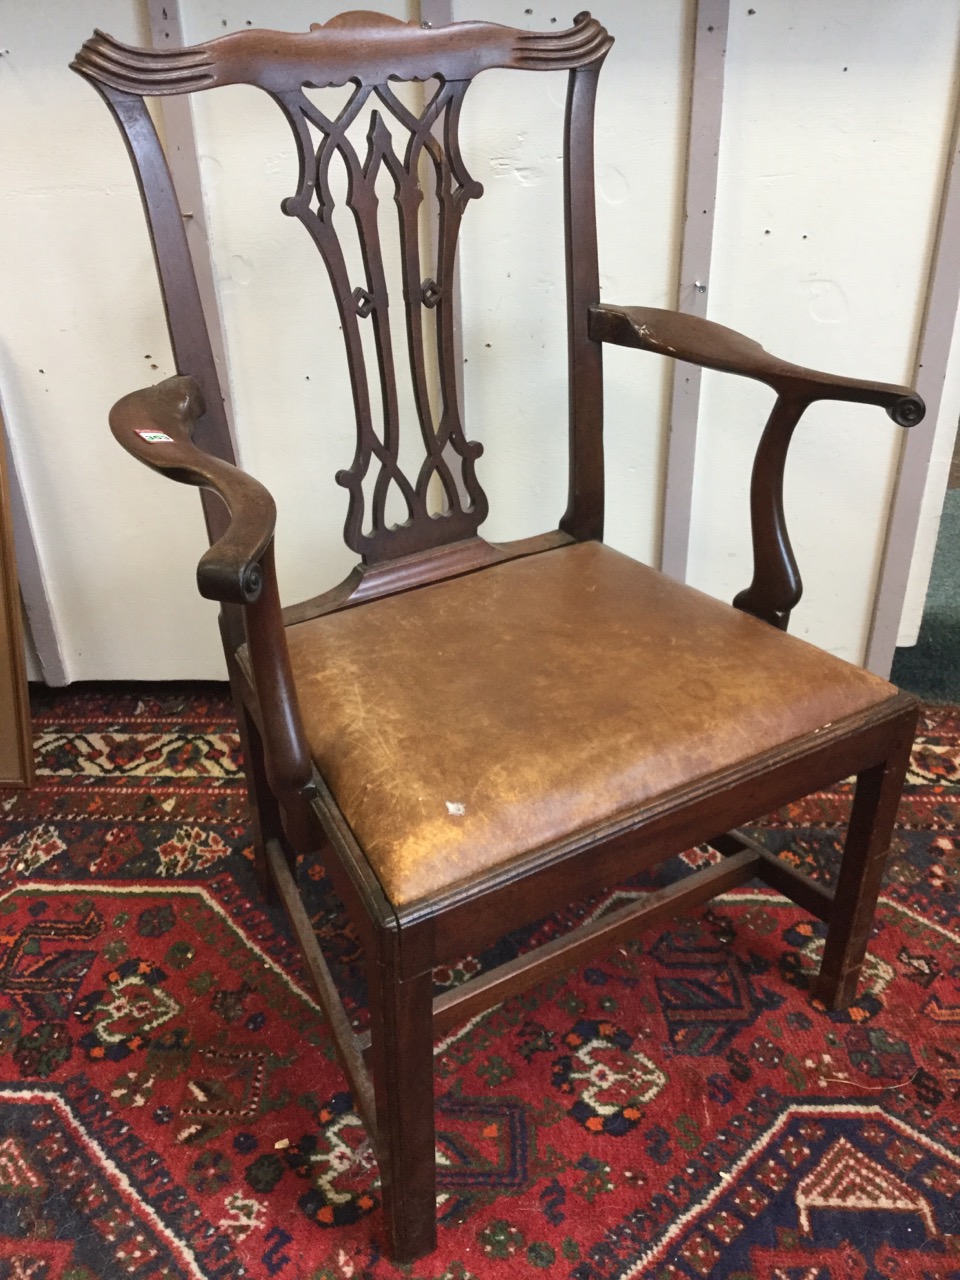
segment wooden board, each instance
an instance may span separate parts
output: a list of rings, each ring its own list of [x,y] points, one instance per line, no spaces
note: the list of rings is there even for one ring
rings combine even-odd
[[[25,787],[33,784],[33,756],[22,626],[22,618],[14,549],[5,433],[0,415],[0,787]]]

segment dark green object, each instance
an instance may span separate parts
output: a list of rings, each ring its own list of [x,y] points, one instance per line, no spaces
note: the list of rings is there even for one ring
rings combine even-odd
[[[960,703],[960,489],[949,489],[946,496],[924,613],[917,644],[910,647],[897,649],[891,676],[894,683],[932,703]]]

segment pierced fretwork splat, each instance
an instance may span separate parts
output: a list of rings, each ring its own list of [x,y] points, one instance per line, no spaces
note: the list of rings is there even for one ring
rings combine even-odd
[[[474,464],[483,447],[465,440],[457,400],[454,367],[453,317],[449,302],[459,228],[466,203],[483,191],[467,172],[457,143],[457,122],[468,81],[441,82],[419,116],[408,110],[388,85],[358,85],[337,116],[329,119],[302,90],[273,95],[293,128],[301,164],[298,193],[283,202],[284,213],[300,219],[321,252],[339,308],[357,419],[357,449],[350,467],[336,476],[350,494],[344,540],[369,561],[410,553],[475,533],[487,512],[487,500],[477,480]],[[404,306],[410,376],[425,456],[416,476],[406,476],[398,463],[401,428],[396,362],[389,313],[390,306]],[[378,208],[377,180],[384,169],[390,174],[399,218],[402,299],[389,296]],[[345,204],[355,220],[365,278],[361,284],[351,279],[343,245],[333,225],[337,204],[331,181],[331,164],[338,155],[348,172]],[[422,279],[420,165],[425,156],[432,167],[439,215],[435,275]],[[423,308],[435,309],[440,408],[437,422],[429,395]],[[406,508],[407,520],[391,527],[387,520],[387,497],[392,485],[399,491]],[[365,155],[361,156],[347,132],[370,105]],[[431,514],[428,503],[432,477],[437,476],[445,494],[444,515]],[[397,154],[394,137],[384,118],[384,108],[409,135],[402,158]],[[363,346],[362,325],[372,325],[378,369],[372,370]],[[372,377],[379,377],[382,422],[375,421],[370,387]],[[363,485],[372,467],[377,469],[368,513]],[[450,464],[454,454],[461,464],[459,482]],[[315,149],[311,125],[322,137]]]

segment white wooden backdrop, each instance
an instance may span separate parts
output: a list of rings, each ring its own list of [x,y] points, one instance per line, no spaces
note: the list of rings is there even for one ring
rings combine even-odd
[[[751,334],[780,356],[843,373],[909,382],[924,350],[932,356],[924,376],[940,403],[905,456],[902,435],[879,410],[825,405],[810,412],[794,443],[787,479],[788,519],[807,588],[791,629],[852,660],[882,665],[896,635],[915,636],[960,401],[960,344],[954,342],[956,234],[939,226],[954,150],[960,9],[941,0],[878,4],[869,0],[761,0],[731,7],[725,46],[707,39],[706,13],[725,15],[726,0],[700,0],[700,42],[695,0],[595,1],[594,12],[618,38],[602,75],[598,115],[598,200],[603,297],[612,301],[695,308]],[[211,606],[196,595],[192,579],[203,536],[196,495],[138,468],[108,436],[105,412],[122,393],[172,373],[150,253],[128,160],[103,103],[66,65],[95,24],[134,44],[164,38],[147,0],[0,0],[0,377],[15,463],[44,579],[51,631],[67,679],[202,677],[223,674]],[[167,116],[165,127],[199,157],[198,222],[210,230],[211,288],[221,321],[242,462],[277,492],[282,590],[291,599],[333,583],[351,564],[340,542],[344,495],[331,476],[351,455],[348,390],[322,271],[304,231],[277,211],[294,180],[291,145],[278,111],[256,91],[236,88],[197,98],[192,120]],[[515,537],[554,525],[564,505],[565,393],[559,149],[563,78],[488,72],[472,87],[465,116],[467,162],[488,193],[470,212],[462,244],[464,372],[468,431],[487,445],[480,475],[493,501],[488,536]],[[703,378],[696,440],[666,362],[613,350],[606,353],[609,541],[654,563],[664,542],[692,583],[727,599],[750,579],[746,494],[750,462],[770,398],[763,387],[711,374]],[[303,29],[346,6],[326,0],[183,0],[174,8],[189,43],[249,24]],[[533,29],[568,24],[574,12],[534,0],[382,0],[379,7],[400,17],[481,17]],[[699,167],[716,150],[717,180],[706,184],[713,238],[685,221],[685,208],[704,188],[687,185],[688,157]],[[886,546],[899,474],[901,536]],[[698,294],[690,271],[705,260],[710,272]],[[663,533],[668,458],[673,485]],[[877,640],[878,597],[887,639]]]

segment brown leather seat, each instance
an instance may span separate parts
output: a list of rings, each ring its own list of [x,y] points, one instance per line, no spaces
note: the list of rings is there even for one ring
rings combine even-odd
[[[671,789],[730,767],[896,695],[889,683],[596,543],[583,543],[529,557],[292,626],[287,634],[295,681],[313,757],[392,903],[404,905],[571,834],[605,826]]]

